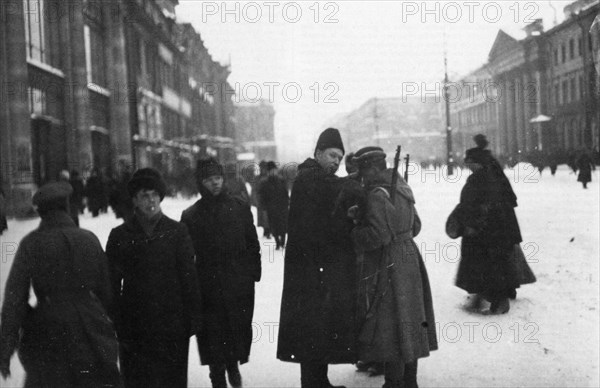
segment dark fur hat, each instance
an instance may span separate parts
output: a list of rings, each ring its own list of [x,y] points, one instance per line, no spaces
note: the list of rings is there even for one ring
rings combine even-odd
[[[381,147],[373,146],[369,146],[361,149],[356,152],[353,159],[353,163],[360,169],[368,167],[373,163],[378,161],[385,160],[386,155]]]
[[[339,130],[332,128],[327,128],[319,136],[315,150],[315,154],[317,150],[324,150],[330,148],[335,148],[340,149],[344,154],[345,152],[341,136]]]
[[[159,171],[152,168],[141,168],[136,171],[128,182],[127,187],[130,197],[134,197],[141,189],[152,190],[156,190],[159,194],[162,202],[167,190],[166,185]]]
[[[196,177],[199,183],[208,178],[212,176],[218,175],[222,176],[224,175],[223,170],[223,166],[214,158],[205,158],[197,161],[196,172]]]

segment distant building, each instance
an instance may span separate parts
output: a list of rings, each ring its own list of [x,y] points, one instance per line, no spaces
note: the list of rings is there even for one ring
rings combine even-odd
[[[442,97],[430,97],[423,102],[420,97],[411,96],[404,98],[371,98],[357,109],[331,123],[331,125],[340,129],[343,137],[343,141],[347,152],[356,151],[364,146],[378,145],[393,157],[397,145],[402,145],[402,153],[411,155],[411,161],[427,162],[444,158],[445,152],[445,141],[443,103]]]
[[[0,149],[1,167],[0,182],[8,198],[8,209],[16,215],[31,214],[31,197],[37,186],[56,179],[61,169],[77,169],[85,175],[95,166],[109,177],[120,162],[135,167],[152,166],[161,170],[167,178],[193,166],[194,159],[204,155],[216,156],[223,162],[235,160],[233,106],[231,96],[221,91],[232,88],[226,83],[231,70],[212,59],[198,34],[189,24],[179,25],[175,20],[176,0],[83,0],[76,2],[53,0],[14,0],[2,2],[0,16]]]
[[[278,161],[274,129],[274,121],[275,111],[272,105],[266,101],[262,100],[257,103],[244,102],[235,104],[236,141],[243,153],[253,153],[255,161],[268,160]]]
[[[598,148],[599,144],[598,128],[600,121],[600,103],[596,91],[599,78],[594,67],[594,55],[600,48],[600,32],[590,34],[590,28],[600,9],[600,0],[581,0],[564,7],[566,21],[544,32],[541,18],[525,27],[526,37],[520,41],[500,30],[489,54],[488,63],[458,81],[463,97],[451,103],[453,137],[456,141],[455,150],[459,153],[472,146],[471,137],[477,133],[486,134],[495,153],[499,156],[515,160],[527,160],[532,153],[552,153],[565,154],[585,147]],[[479,89],[474,95],[470,94],[473,88]]]

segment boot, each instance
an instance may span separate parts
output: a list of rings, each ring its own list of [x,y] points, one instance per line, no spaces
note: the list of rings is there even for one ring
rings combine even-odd
[[[490,314],[504,314],[508,312],[510,308],[510,304],[508,298],[501,298],[493,301],[491,305],[489,310]]]
[[[225,369],[225,364],[213,364],[208,366],[210,371],[209,376],[211,380],[212,386],[214,388],[227,388],[227,385],[225,375],[226,367]]]
[[[231,363],[227,365],[227,373],[229,382],[232,387],[233,388],[242,388],[242,379],[238,366],[237,362],[233,363]]]
[[[369,375],[369,377],[373,377],[381,375],[384,373],[384,368],[383,363],[379,362],[373,362],[368,369]]]

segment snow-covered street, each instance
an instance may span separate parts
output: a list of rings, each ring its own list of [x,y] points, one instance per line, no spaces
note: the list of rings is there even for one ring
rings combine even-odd
[[[518,295],[507,315],[487,316],[470,313],[463,308],[467,298],[466,293],[454,286],[454,277],[458,267],[460,240],[452,240],[444,233],[446,218],[458,202],[459,193],[468,175],[464,170],[449,178],[439,170],[417,171],[408,178],[415,194],[423,228],[417,239],[429,273],[433,294],[440,349],[419,362],[419,386],[426,387],[599,387],[599,339],[600,177],[598,171],[592,172],[592,182],[585,191],[567,166],[560,166],[554,177],[546,169],[542,177],[531,165],[518,165],[517,169],[505,170],[518,197],[519,206],[516,210],[524,240],[522,246],[528,261],[537,278],[537,282],[518,289]],[[240,367],[245,387],[297,387],[300,383],[300,369],[298,365],[279,361],[275,358],[283,274],[283,252],[274,250],[275,241],[261,239],[263,276],[256,288],[256,303],[254,319],[254,341],[249,363]],[[39,219],[20,221],[10,220],[6,233],[2,235],[2,261],[0,265],[0,279],[3,299],[6,280],[17,246],[22,237],[38,225]],[[357,371],[353,365],[330,366],[329,378],[333,384],[351,387],[381,387],[384,377],[371,377]],[[93,231],[104,245],[111,229],[121,223],[110,212],[93,219],[88,212],[80,220],[82,228]],[[210,387],[207,366],[200,366],[194,337],[190,349],[188,386],[193,387]],[[163,201],[163,213],[179,221],[182,210],[195,201],[167,198]],[[24,373],[15,355],[11,364],[12,378],[0,382],[1,387],[21,387]]]

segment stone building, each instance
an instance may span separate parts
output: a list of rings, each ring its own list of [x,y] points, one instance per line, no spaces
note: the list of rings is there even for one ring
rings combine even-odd
[[[390,98],[371,98],[355,110],[331,123],[331,125],[341,130],[345,147],[347,152],[354,151],[366,146],[376,145],[382,147],[389,157],[393,158],[397,145],[402,145],[402,154],[411,154],[411,160],[417,162],[425,162],[439,160],[444,157],[445,153],[444,112],[443,99],[439,96],[430,96],[425,99],[415,96]]]
[[[274,121],[275,111],[272,105],[264,99],[256,103],[242,102],[235,104],[236,140],[243,152],[253,154],[255,161],[268,160],[277,161],[278,159],[274,130]]]
[[[498,156],[516,161],[529,159],[531,154],[548,153],[565,154],[586,147],[598,149],[599,100],[595,92],[597,77],[593,59],[600,47],[600,34],[590,32],[590,28],[600,9],[600,0],[580,0],[564,7],[565,21],[545,32],[541,18],[525,27],[526,38],[518,40],[500,30],[490,51],[487,63],[455,83],[463,93],[462,98],[451,104],[454,137],[460,147],[454,147],[459,152],[474,145],[470,139],[475,133],[483,133],[487,135],[493,150]],[[473,87],[479,89],[473,98],[469,93]]]
[[[167,176],[180,170],[180,166],[190,166],[198,156],[213,155],[223,160],[235,159],[232,99],[209,96],[206,85],[228,85],[229,67],[219,64],[210,57],[199,36],[190,25],[178,25],[175,19],[176,0],[85,0],[74,2],[55,0],[7,0],[0,2],[0,130],[1,185],[7,195],[9,212],[18,216],[31,213],[31,196],[37,186],[56,178],[61,169],[77,170],[85,175],[96,167],[107,177],[111,176],[118,165],[125,164],[135,167],[152,166],[160,169]]]

